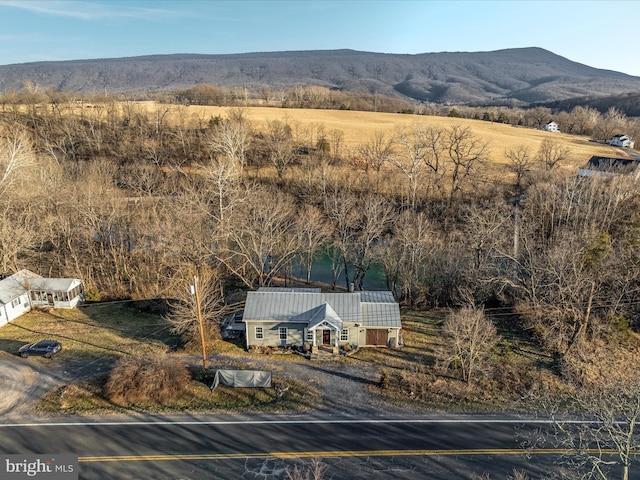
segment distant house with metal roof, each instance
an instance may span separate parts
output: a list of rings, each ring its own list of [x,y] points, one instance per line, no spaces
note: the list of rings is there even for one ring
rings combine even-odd
[[[586,165],[578,169],[578,175],[584,177],[608,177],[622,175],[638,176],[640,173],[640,160],[629,158],[616,158],[610,157],[592,156]]]
[[[74,278],[45,278],[25,269],[0,280],[0,327],[34,308],[50,307],[55,308],[73,308],[83,300],[83,288],[81,280]]]
[[[622,134],[617,134],[610,139],[605,143],[613,146],[628,148],[634,149],[634,141],[628,135]]]
[[[390,291],[369,291],[342,293],[322,293],[320,289],[270,288],[261,288],[253,292],[248,292],[243,317],[246,327],[246,340],[247,348],[258,346],[282,347],[301,346],[307,343],[314,349],[323,346],[331,348],[336,353],[341,346],[348,344],[352,347],[371,346],[398,346],[400,342],[400,334],[401,324],[399,306]]]
[[[559,132],[558,124],[554,121],[550,121],[544,125],[544,130],[550,132]]]

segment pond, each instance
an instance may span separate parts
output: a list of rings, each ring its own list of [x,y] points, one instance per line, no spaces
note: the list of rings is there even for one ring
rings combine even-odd
[[[325,253],[314,260],[311,270],[311,281],[331,285],[333,280],[332,263],[330,255]],[[387,290],[384,270],[381,265],[373,264],[364,277],[363,288],[370,291],[383,290]],[[293,263],[292,274],[294,278],[304,280],[306,279],[306,267],[298,260]],[[337,286],[342,288],[346,287],[344,272],[343,270],[338,277]],[[351,282],[354,272],[354,267],[350,264],[348,274]]]

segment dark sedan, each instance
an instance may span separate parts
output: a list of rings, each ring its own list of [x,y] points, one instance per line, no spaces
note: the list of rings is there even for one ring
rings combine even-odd
[[[24,358],[28,357],[30,355],[36,355],[43,356],[47,358],[50,358],[61,351],[62,347],[61,343],[57,341],[53,340],[42,340],[35,343],[28,344],[23,346],[19,349],[18,354],[19,355]]]

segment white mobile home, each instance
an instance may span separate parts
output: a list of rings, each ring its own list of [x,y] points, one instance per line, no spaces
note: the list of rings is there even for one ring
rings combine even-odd
[[[0,281],[0,326],[4,325],[14,319],[25,313],[31,309],[28,292],[21,282],[21,278],[18,274],[14,274]]]
[[[82,283],[79,279],[71,278],[44,278],[28,270],[24,269],[0,281],[0,326],[4,325],[9,322],[34,308],[50,307],[55,308],[72,308],[83,301],[83,290]]]

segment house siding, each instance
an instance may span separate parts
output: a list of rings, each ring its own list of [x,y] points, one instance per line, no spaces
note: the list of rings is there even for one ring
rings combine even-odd
[[[31,309],[31,305],[29,301],[29,297],[26,293],[17,297],[11,302],[4,305],[5,309],[7,323],[27,312]],[[13,302],[18,299],[18,304],[14,306]]]
[[[306,328],[306,324],[302,324],[285,322],[271,322],[249,321],[246,324],[246,333],[247,347],[256,346],[284,346],[301,345],[304,343],[303,336]],[[287,338],[286,342],[280,341],[280,327],[287,328]],[[263,339],[257,339],[255,333],[255,327],[263,327]]]

